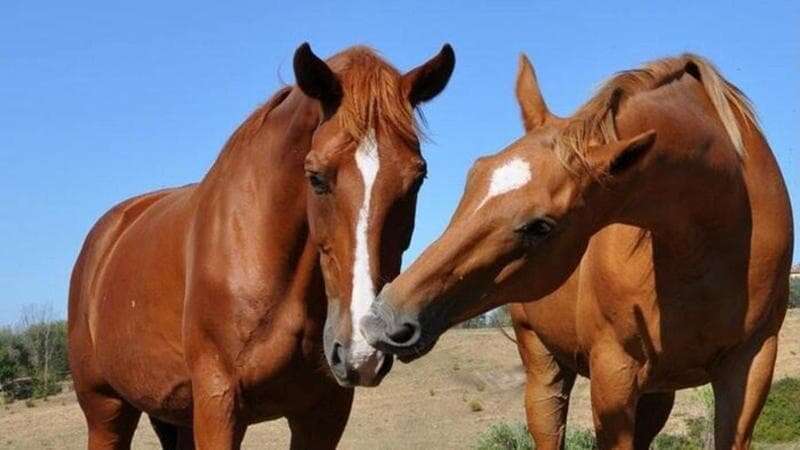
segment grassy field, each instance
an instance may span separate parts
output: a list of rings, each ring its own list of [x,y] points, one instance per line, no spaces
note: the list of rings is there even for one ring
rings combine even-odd
[[[496,423],[505,422],[513,423],[524,420],[522,389],[524,378],[515,346],[494,329],[484,330],[455,330],[447,333],[430,355],[409,365],[398,364],[379,389],[358,389],[352,415],[340,446],[344,449],[412,449],[416,448],[465,449],[474,446],[480,434]],[[86,435],[84,421],[73,393],[67,392],[44,401],[38,400],[32,405],[21,402],[0,406],[0,448],[21,449],[74,449],[85,448]],[[788,316],[781,336],[780,351],[775,379],[800,376],[800,311],[794,310]],[[288,427],[283,419],[250,427],[244,442],[245,449],[288,448]],[[704,416],[704,408],[696,390],[686,390],[678,393],[676,406],[665,430],[672,433],[684,433],[690,418]],[[580,378],[573,392],[569,413],[570,426],[577,429],[591,427],[588,381]],[[138,449],[160,448],[147,420],[140,421],[133,448]]]

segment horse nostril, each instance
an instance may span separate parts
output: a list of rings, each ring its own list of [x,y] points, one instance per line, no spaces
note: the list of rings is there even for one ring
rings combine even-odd
[[[335,368],[339,368],[339,367],[343,366],[345,359],[344,349],[342,345],[338,342],[334,342],[333,347],[331,354],[331,366]]]
[[[387,337],[396,345],[409,345],[414,338],[418,336],[419,326],[417,323],[406,322],[401,325],[387,334]]]

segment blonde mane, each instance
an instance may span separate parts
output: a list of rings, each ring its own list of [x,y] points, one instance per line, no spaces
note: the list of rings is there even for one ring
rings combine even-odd
[[[576,159],[583,167],[587,166],[585,150],[591,145],[601,145],[616,141],[617,137],[614,119],[621,103],[639,93],[656,89],[678,79],[688,73],[700,80],[738,154],[743,158],[747,153],[744,145],[740,128],[734,109],[747,127],[760,131],[756,116],[748,98],[737,88],[722,77],[716,68],[708,60],[693,54],[685,54],[678,57],[660,59],[647,64],[641,68],[620,72],[603,84],[594,96],[579,109],[568,121],[567,125],[556,140],[556,150],[562,160],[571,167]]]

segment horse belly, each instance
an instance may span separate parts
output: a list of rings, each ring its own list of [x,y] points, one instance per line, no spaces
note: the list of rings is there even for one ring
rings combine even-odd
[[[168,327],[161,326],[153,311],[146,306],[147,301],[141,297],[135,299],[127,296],[109,297],[104,298],[104,306],[99,309],[102,319],[98,322],[94,338],[95,344],[95,357],[105,379],[116,391],[138,409],[153,414],[165,420],[183,422],[189,420],[191,415],[191,385],[181,346],[180,336],[181,324],[176,323]]]

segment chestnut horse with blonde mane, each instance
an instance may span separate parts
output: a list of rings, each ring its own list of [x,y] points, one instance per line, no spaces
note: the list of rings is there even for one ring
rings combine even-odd
[[[647,449],[668,418],[676,390],[711,382],[715,399],[715,444],[718,449],[746,448],[770,387],[780,329],[785,315],[793,240],[791,209],[782,176],[746,98],[707,61],[693,54],[664,59],[614,77],[571,118],[558,118],[548,111],[527,58],[522,56],[516,89],[527,134],[499,153],[478,160],[470,171],[464,194],[446,231],[405,271],[383,289],[361,326],[368,340],[379,349],[410,360],[427,352],[446,328],[503,304],[510,303],[520,351],[527,373],[526,407],[529,429],[539,449],[563,449],[569,395],[577,373],[591,378],[591,404],[600,449]]]
[[[385,281],[397,275],[413,229],[417,191],[425,175],[413,109],[442,92],[456,62],[449,44],[427,63],[403,75],[368,49],[356,46],[322,62],[305,43],[294,54],[295,87],[283,87],[236,130],[201,183],[147,194],[119,203],[99,220],[87,238],[72,274],[69,307],[69,354],[75,389],[88,424],[90,449],[128,448],[142,411],[149,415],[164,448],[238,449],[248,424],[283,417],[289,419],[292,449],[335,449],[348,419],[355,385],[376,385],[390,369],[393,358],[368,346],[357,325]]]

